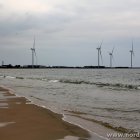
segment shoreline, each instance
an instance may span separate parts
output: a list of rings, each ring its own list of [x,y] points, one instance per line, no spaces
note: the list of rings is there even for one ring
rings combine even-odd
[[[55,139],[62,140],[76,140],[80,139],[82,140],[86,140],[91,137],[90,136],[88,132],[80,127],[73,124],[71,124],[62,120],[62,115],[58,114],[57,114],[45,108],[40,107],[33,104],[30,101],[23,97],[18,97],[14,94],[10,93],[9,90],[2,87],[0,87],[0,133],[1,139],[6,140],[26,140],[40,140],[38,139],[45,140],[57,140]]]

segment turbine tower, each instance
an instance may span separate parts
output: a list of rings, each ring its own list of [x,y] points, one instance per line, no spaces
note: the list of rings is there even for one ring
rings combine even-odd
[[[133,58],[134,54],[133,45],[133,40],[132,42],[132,49],[130,50],[131,56],[131,69],[133,66]]]
[[[96,48],[98,52],[98,69],[100,66],[100,57],[102,61],[102,54],[101,49],[103,42],[103,40],[98,48]]]
[[[112,63],[113,57],[114,47],[110,53],[109,51],[110,59],[110,68],[112,68]]]
[[[35,36],[34,38],[33,47],[31,48],[32,54],[32,68],[34,68],[34,56],[36,56],[36,63],[37,61],[37,57],[35,47]]]

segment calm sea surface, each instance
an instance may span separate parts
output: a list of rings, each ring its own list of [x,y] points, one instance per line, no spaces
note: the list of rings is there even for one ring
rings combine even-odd
[[[77,116],[84,119],[96,122],[104,126],[108,126],[114,129],[131,130],[140,132],[140,69],[94,69],[82,69],[84,70],[76,69],[0,69],[0,84],[10,88],[14,90],[16,94],[20,96],[24,96],[32,101],[36,104],[46,107],[56,112],[71,116]]]

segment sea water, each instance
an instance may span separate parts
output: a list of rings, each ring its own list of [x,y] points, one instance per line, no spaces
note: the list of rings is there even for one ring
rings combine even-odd
[[[80,119],[84,119],[110,128],[116,130],[124,131],[125,132],[129,131],[136,132],[140,132],[140,69],[0,69],[0,85],[3,85],[14,90],[17,95],[26,97],[34,103],[40,106],[48,108],[56,112],[64,115],[64,119],[65,117],[69,118],[70,122],[75,123],[71,118],[72,116]],[[82,127],[86,126],[83,124],[78,124]],[[90,125],[85,127],[90,130]]]

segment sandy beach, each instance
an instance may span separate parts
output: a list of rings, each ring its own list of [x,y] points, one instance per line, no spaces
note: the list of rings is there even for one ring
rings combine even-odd
[[[7,90],[3,88],[0,88],[0,138],[3,140],[57,140],[61,140],[65,139],[69,140],[80,138],[80,140],[83,140],[89,137],[89,133],[84,130],[76,126],[63,121],[62,116],[54,113],[44,108],[42,108],[30,103],[26,98],[22,97],[18,97],[13,94],[12,94]]]

